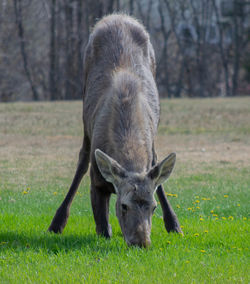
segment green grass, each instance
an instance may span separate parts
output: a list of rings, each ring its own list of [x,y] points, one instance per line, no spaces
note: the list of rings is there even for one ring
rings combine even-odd
[[[62,235],[51,234],[46,231],[57,208],[66,193],[74,172],[81,141],[81,102],[61,103],[32,103],[0,104],[0,283],[201,283],[249,283],[249,203],[250,197],[249,124],[245,123],[249,114],[246,110],[246,104],[249,100],[240,98],[232,100],[185,100],[163,101],[160,129],[168,129],[160,133],[160,140],[169,138],[172,150],[175,141],[178,145],[176,170],[164,187],[183,227],[184,235],[166,234],[159,205],[153,218],[151,239],[152,243],[149,249],[128,248],[123,239],[115,214],[115,196],[112,197],[110,220],[114,236],[109,240],[96,236],[89,195],[89,175],[85,177],[72,206],[69,221]],[[208,119],[210,113],[221,113],[231,121],[232,109],[235,119],[233,128],[228,121],[217,121]],[[209,150],[212,146],[231,147],[228,154],[219,158]],[[186,144],[206,148],[206,152],[196,159],[194,155],[200,152],[186,149]],[[244,156],[237,158],[241,148],[245,149]],[[195,109],[200,111],[200,115],[195,114],[196,120],[192,115]],[[242,111],[245,115],[235,116],[234,113]],[[166,142],[158,141],[158,149]],[[214,159],[209,159],[205,154],[214,155]],[[200,127],[204,128],[203,133],[195,130]],[[173,130],[169,133],[168,120]],[[231,141],[239,136],[240,142]],[[181,127],[189,131],[178,132]],[[240,130],[236,125],[243,125]],[[238,146],[239,152],[234,153]]]

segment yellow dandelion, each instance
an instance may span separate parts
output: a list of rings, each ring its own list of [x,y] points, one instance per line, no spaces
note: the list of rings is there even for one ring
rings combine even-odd
[[[171,244],[171,242],[169,241],[167,241],[167,244]]]
[[[188,207],[190,208],[186,208],[190,211],[194,210],[193,209],[193,208]]]
[[[208,233],[208,230],[205,230],[204,233]]]
[[[199,233],[195,233],[194,236],[197,237],[199,236]]]
[[[243,217],[244,222],[246,220],[248,219],[245,217]]]
[[[215,220],[219,220],[218,216],[217,218],[216,216]]]
[[[178,203],[176,206],[179,210],[180,206]]]
[[[200,197],[199,196],[195,196],[195,199],[199,199]]]
[[[27,187],[26,190],[29,191],[30,189],[30,187]]]
[[[188,260],[184,262],[187,264],[191,262]]]
[[[57,192],[53,192],[53,195],[57,195]]]
[[[199,221],[200,219],[200,221],[204,221],[204,218],[200,217]]]
[[[213,214],[214,218],[215,217],[219,216],[217,214]]]
[[[200,203],[200,201],[198,200],[196,200],[195,203]]]
[[[226,220],[226,217],[222,217],[221,216],[222,220]]]
[[[230,220],[234,220],[234,217],[233,216],[229,216],[228,219]]]
[[[182,229],[185,227],[182,225],[179,227]]]
[[[178,197],[178,195],[176,194],[172,194],[173,197]]]
[[[21,192],[24,194],[28,194],[28,192],[26,191]]]
[[[213,214],[214,212],[214,210],[211,210],[210,213]]]
[[[201,253],[203,253],[207,252],[203,249],[199,251],[203,252]]]
[[[226,194],[225,193],[224,198],[228,198],[230,196]]]
[[[195,208],[200,209],[200,207],[198,206]]]
[[[240,207],[240,204],[238,202],[237,206]]]

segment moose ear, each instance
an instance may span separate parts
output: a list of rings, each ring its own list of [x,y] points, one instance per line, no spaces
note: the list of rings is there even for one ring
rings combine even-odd
[[[126,177],[126,170],[116,161],[100,150],[96,148],[95,152],[95,156],[98,168],[105,180],[113,184],[116,191],[117,185],[121,182],[122,178]]]
[[[169,156],[162,161],[156,165],[148,172],[148,176],[154,181],[156,187],[163,183],[166,179],[167,180],[171,173],[174,167],[176,159],[176,155],[175,153],[171,153]]]

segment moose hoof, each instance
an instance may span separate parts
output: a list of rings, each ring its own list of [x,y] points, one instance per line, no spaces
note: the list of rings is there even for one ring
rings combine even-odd
[[[108,239],[111,238],[112,234],[112,229],[110,225],[108,225],[108,228],[102,228],[96,227],[97,236],[98,235],[102,236]]]
[[[62,233],[65,226],[66,226],[68,217],[69,216],[69,212],[66,211],[59,208],[54,217],[51,223],[51,224],[48,229],[49,232],[60,233]]]
[[[165,221],[165,227],[168,233],[175,232],[173,233],[178,233],[183,235],[183,233],[181,229],[179,224],[178,219],[174,218],[176,219],[172,220],[172,222],[167,222],[167,220],[163,220]]]
[[[67,222],[67,218],[59,218],[56,216],[55,215],[54,219],[53,219],[51,224],[48,229],[49,232],[60,233],[62,233]]]
[[[166,229],[168,233],[173,233],[171,232],[176,233],[183,235],[183,233],[180,227],[179,223],[174,223],[174,224],[166,226]]]
[[[174,228],[173,228],[168,231],[169,233],[172,232],[177,233],[183,235],[184,235],[180,227],[176,227]]]
[[[48,229],[49,232],[53,232],[59,234],[61,234],[63,231],[64,227],[63,227],[58,224],[56,224],[52,223]]]

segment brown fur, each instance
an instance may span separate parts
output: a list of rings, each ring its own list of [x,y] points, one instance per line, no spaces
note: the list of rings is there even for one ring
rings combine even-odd
[[[130,16],[113,14],[104,18],[98,22],[94,28],[85,51],[84,89],[83,106],[84,140],[82,149],[80,153],[78,167],[70,189],[64,201],[57,211],[49,229],[50,231],[61,232],[66,224],[70,206],[79,184],[88,167],[89,159],[91,163],[91,199],[97,233],[107,237],[111,237],[111,228],[108,222],[110,193],[117,193],[118,197],[116,206],[117,214],[124,236],[128,244],[134,244],[146,246],[150,243],[151,220],[153,210],[155,206],[154,187],[165,164],[169,166],[167,176],[171,173],[175,160],[175,156],[165,159],[165,163],[152,169],[156,162],[156,157],[154,147],[154,138],[159,120],[159,98],[154,78],[155,74],[155,61],[154,52],[148,34],[140,23]],[[166,228],[170,231],[181,231],[176,217],[164,194],[162,187],[158,184],[157,192],[163,208]],[[128,206],[130,210],[124,218],[124,206]]]

